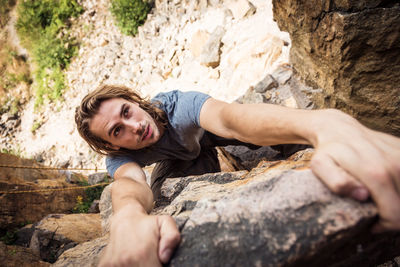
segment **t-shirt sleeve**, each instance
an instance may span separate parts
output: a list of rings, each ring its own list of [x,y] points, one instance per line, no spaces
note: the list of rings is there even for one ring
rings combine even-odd
[[[121,166],[126,163],[133,162],[137,162],[128,156],[107,156],[106,159],[106,167],[109,174],[113,179],[114,177],[114,175],[117,169]]]
[[[183,128],[191,127],[200,128],[200,112],[202,107],[204,103],[210,96],[206,94],[199,92],[191,91],[187,92],[183,92],[176,90],[166,93],[161,93],[156,96],[152,101],[160,101],[163,105],[163,110],[165,111],[171,125],[175,128],[179,130]]]

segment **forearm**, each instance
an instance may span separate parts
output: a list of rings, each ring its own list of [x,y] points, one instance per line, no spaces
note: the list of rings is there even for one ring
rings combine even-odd
[[[153,206],[153,197],[151,189],[148,185],[129,178],[125,178],[121,177],[115,181],[112,187],[112,201],[114,213],[118,213],[122,209],[129,209],[129,210],[141,213],[149,213]]]
[[[224,107],[221,114],[224,118],[224,123],[223,127],[232,134],[232,138],[238,139],[242,141],[260,145],[264,145],[287,144],[291,143],[315,145],[317,142],[316,127],[321,119],[323,111],[316,111],[292,109],[274,105],[264,104],[229,104]]]

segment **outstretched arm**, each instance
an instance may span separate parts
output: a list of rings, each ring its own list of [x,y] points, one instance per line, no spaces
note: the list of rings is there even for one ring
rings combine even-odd
[[[152,210],[153,198],[152,192],[146,182],[144,173],[140,167],[135,163],[127,163],[118,168],[114,176],[116,180],[112,187],[112,191],[113,215],[110,230],[110,239],[107,247],[101,259],[100,266],[161,266],[160,260],[163,263],[168,262],[172,254],[172,251],[179,242],[180,238],[179,232],[172,218],[168,216],[151,216],[147,214]]]
[[[366,200],[369,192],[377,205],[381,220],[374,230],[400,230],[400,139],[389,135],[371,130],[365,127],[348,115],[337,110],[301,110],[266,104],[229,104],[210,98],[204,104],[200,114],[200,123],[203,128],[220,136],[235,139],[260,145],[270,145],[290,143],[309,144],[313,145],[316,150],[311,163],[311,170],[334,192],[350,196],[359,200]]]

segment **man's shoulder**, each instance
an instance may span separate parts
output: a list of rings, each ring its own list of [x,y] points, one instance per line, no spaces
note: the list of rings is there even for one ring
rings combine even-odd
[[[200,111],[204,103],[210,96],[206,94],[200,92],[192,91],[183,92],[178,90],[168,92],[164,93],[160,93],[151,100],[155,103],[159,103],[160,108],[163,109],[167,116],[169,121],[172,126],[179,125],[190,125],[188,124],[199,126],[199,117]]]

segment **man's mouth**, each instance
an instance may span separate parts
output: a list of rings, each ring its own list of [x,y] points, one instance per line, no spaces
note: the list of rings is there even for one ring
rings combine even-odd
[[[151,136],[152,132],[150,125],[147,125],[143,134],[142,141],[146,140]]]

